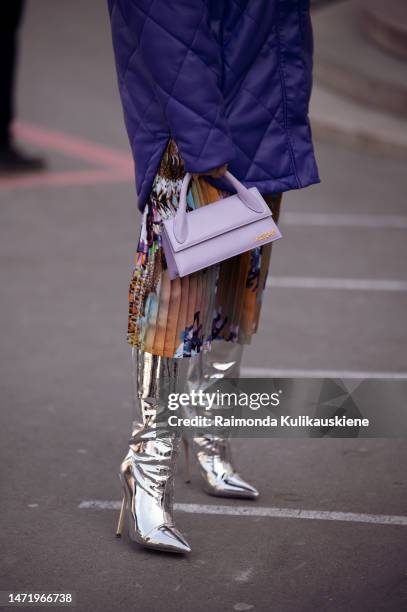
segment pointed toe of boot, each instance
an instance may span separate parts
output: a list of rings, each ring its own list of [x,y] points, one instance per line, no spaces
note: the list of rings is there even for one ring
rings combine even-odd
[[[209,494],[220,497],[224,497],[256,500],[259,496],[259,493],[257,489],[246,481],[237,473],[232,473],[220,479],[206,479],[204,487]]]
[[[179,531],[173,526],[161,525],[150,532],[143,542],[144,545],[150,548],[167,552],[182,553],[189,553],[191,549],[188,543]]]
[[[257,499],[259,496],[259,491],[252,485],[247,482],[237,474],[235,473],[231,479],[231,484],[233,484],[233,488],[235,491],[237,497],[248,499]]]

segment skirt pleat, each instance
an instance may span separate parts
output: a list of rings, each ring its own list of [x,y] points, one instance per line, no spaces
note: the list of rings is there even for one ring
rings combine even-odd
[[[172,357],[174,352],[174,348],[176,345],[178,320],[181,304],[181,280],[177,277],[171,284],[170,298],[168,311],[164,347],[164,355],[168,357]]]
[[[156,324],[159,306],[159,304],[156,293],[151,292],[146,300],[145,311],[145,316],[143,321],[142,330],[140,333],[140,341],[144,347],[145,351],[152,353],[154,352],[154,342],[156,330]]]
[[[199,322],[199,313],[196,312],[197,284],[197,275],[195,273],[190,275],[190,279],[188,299],[187,320],[190,324],[185,327],[184,334],[184,352],[188,353],[190,349],[188,348],[194,343],[199,332],[198,328]]]
[[[214,286],[213,279],[213,268],[207,268],[201,276],[202,278],[202,313],[203,336],[204,343],[205,345],[210,337],[212,325],[213,313],[213,307],[211,310],[211,292]]]
[[[250,259],[250,253],[243,253],[240,257],[236,258],[236,268],[238,268],[237,275],[237,284],[238,286],[237,291],[239,298],[235,299],[233,315],[232,316],[232,324],[235,328],[236,337],[238,341],[242,341],[241,330],[245,315],[244,301],[241,297],[245,295],[246,287],[246,281],[249,269]]]
[[[171,291],[171,286],[172,284],[169,278],[168,274],[161,274],[160,289],[158,300],[159,306],[157,317],[156,330],[154,340],[154,352],[158,354],[164,354],[165,338],[168,322]]]
[[[259,269],[258,269],[260,253],[260,249],[258,248],[249,253],[249,261],[246,285],[243,295],[243,315],[241,323],[241,334],[242,342],[249,342],[253,331],[253,325],[257,310],[256,302],[257,303],[259,289],[258,276]]]
[[[188,298],[190,278],[187,276],[180,279],[181,285],[181,292],[180,309],[178,315],[177,330],[176,339],[176,343],[174,347],[174,354],[180,357],[184,357],[184,342],[183,333],[187,325]]]

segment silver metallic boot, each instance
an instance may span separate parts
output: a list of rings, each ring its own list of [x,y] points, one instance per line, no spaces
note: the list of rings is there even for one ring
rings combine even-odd
[[[174,471],[180,443],[180,433],[169,431],[163,419],[160,423],[160,416],[165,408],[167,395],[176,389],[178,363],[176,359],[165,358],[140,351],[132,347],[133,380],[136,387],[134,395],[138,417],[134,422],[128,452],[121,464],[119,476],[123,486],[124,492],[116,535],[121,535],[125,518],[128,517],[128,532],[131,539],[147,547],[169,552],[184,553],[191,551],[188,543],[175,526],[173,519],[173,493]]]
[[[216,435],[207,433],[192,440],[192,452],[198,461],[206,492],[214,496],[255,499],[259,496],[257,489],[242,478],[233,467],[228,429],[224,428],[223,430],[217,429]],[[193,390],[198,391],[200,389],[205,392],[218,378],[240,378],[240,366],[243,348],[242,344],[216,340],[212,344],[212,351],[200,353],[197,357],[190,358],[186,384],[186,388],[189,393]],[[190,481],[189,466],[189,440],[184,439],[186,470],[186,482]],[[206,411],[205,416],[211,416]]]

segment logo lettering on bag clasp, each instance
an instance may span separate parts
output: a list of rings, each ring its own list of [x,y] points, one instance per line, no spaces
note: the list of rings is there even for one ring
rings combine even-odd
[[[266,239],[274,235],[275,235],[276,232],[273,228],[273,230],[265,232],[262,233],[257,236],[256,235],[255,241],[261,241]]]

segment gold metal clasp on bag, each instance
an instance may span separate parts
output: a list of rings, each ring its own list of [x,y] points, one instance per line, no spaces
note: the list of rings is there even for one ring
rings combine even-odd
[[[255,237],[255,241],[261,241],[273,236],[276,232],[274,229],[266,232],[264,232]]]

